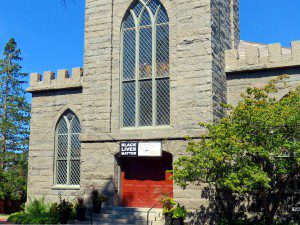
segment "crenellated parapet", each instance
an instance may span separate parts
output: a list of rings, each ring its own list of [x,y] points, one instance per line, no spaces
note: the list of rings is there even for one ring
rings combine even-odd
[[[37,73],[31,73],[30,76],[30,87],[25,91],[30,92],[39,92],[57,90],[67,89],[82,88],[83,70],[82,68],[73,68],[72,70],[72,74],[70,74],[68,70],[63,69],[58,71],[56,77],[54,72],[50,71],[44,72],[43,77],[41,74]]]
[[[253,43],[242,42],[243,47],[241,47],[237,50],[228,50],[225,52],[226,70],[227,73],[247,71],[252,71],[270,69],[283,68],[300,66],[300,41],[295,41],[291,43],[291,48],[283,48],[279,43],[273,44],[265,45]]]

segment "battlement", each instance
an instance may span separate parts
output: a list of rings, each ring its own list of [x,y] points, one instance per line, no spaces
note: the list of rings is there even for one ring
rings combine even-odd
[[[25,91],[30,92],[39,92],[56,90],[69,89],[80,88],[82,87],[82,83],[83,69],[81,68],[74,68],[73,67],[71,77],[69,71],[64,69],[58,71],[56,77],[54,72],[50,71],[44,72],[43,77],[38,73],[31,73],[30,76],[30,87]]]
[[[291,43],[291,48],[283,48],[279,43],[266,45],[254,43],[244,42],[242,41],[238,50],[226,50],[225,54],[226,72],[228,73],[246,71],[252,71],[270,69],[282,68],[300,66],[300,41],[295,41]]]

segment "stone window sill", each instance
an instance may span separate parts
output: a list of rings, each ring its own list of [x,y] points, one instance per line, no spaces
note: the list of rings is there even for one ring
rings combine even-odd
[[[56,185],[54,186],[50,189],[55,190],[80,190],[80,186],[78,185],[71,186],[61,185]]]
[[[164,130],[170,130],[172,127],[169,125],[165,125],[163,126],[148,126],[132,127],[123,127],[119,130],[124,131],[141,131],[146,130],[150,131],[157,130],[159,131]]]

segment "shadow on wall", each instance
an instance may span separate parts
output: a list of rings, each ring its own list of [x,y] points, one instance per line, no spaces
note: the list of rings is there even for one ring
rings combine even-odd
[[[243,197],[238,197],[234,195],[231,191],[227,190],[228,191],[217,190],[213,186],[209,186],[204,188],[201,193],[201,198],[209,201],[209,205],[201,205],[199,209],[189,214],[190,222],[189,224],[195,225],[206,224],[212,225],[217,224],[224,218],[230,220],[233,218],[237,218],[244,219],[245,205],[249,202]]]
[[[211,186],[204,189],[201,194],[201,197],[209,200],[209,204],[200,206],[198,210],[189,213],[189,225],[205,225],[203,224],[211,225],[220,224],[221,221],[229,221],[223,224],[236,224],[237,221],[246,221],[252,224],[261,224],[261,213],[263,210],[263,203],[258,195],[256,196],[252,194],[251,195],[237,195],[228,190],[217,190]],[[283,196],[286,200],[285,203],[278,211],[276,218],[277,221],[283,224],[288,224],[292,221],[299,221],[299,214],[291,212],[291,207],[295,205],[298,202],[300,202],[300,194],[288,193]]]
[[[293,78],[293,76],[296,76],[300,74],[300,67],[294,67],[292,68],[282,68],[270,70],[254,71],[243,72],[231,73],[227,74],[227,80],[241,80],[241,78],[246,79],[256,79],[261,78],[276,77],[285,74],[287,74],[291,76],[290,80],[293,81],[298,78]]]
[[[111,206],[116,204],[114,198],[116,190],[115,183],[113,179],[113,177],[109,177],[109,179],[105,182],[104,186],[94,185],[90,185],[86,190],[84,196],[86,203],[90,205],[92,204],[92,191],[94,190],[98,190],[99,194],[104,195],[107,197],[107,201],[103,203],[105,207],[106,206]]]

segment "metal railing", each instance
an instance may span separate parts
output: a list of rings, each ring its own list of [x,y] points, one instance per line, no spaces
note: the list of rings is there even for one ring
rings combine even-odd
[[[150,211],[154,208],[159,204],[162,202],[159,201],[155,203],[147,212],[147,225],[149,225],[149,217]],[[168,196],[169,196],[174,193],[172,192],[174,191],[170,192],[169,191]]]

